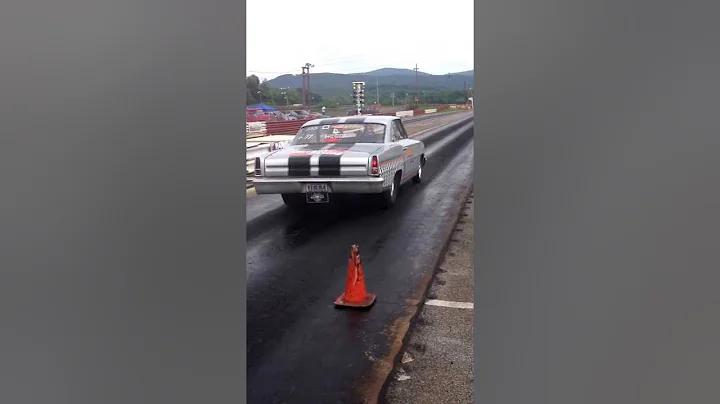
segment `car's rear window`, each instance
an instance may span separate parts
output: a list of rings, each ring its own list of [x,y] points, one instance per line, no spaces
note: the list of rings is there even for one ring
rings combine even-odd
[[[339,143],[384,143],[385,125],[376,123],[368,124],[340,124],[318,125],[308,126],[300,129],[292,142],[293,145],[310,144]]]

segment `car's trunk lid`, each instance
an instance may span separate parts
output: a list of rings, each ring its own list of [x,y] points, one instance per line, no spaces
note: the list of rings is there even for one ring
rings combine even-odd
[[[368,162],[371,154],[383,147],[379,144],[363,143],[345,144],[336,143],[332,144],[294,145],[273,153],[265,159],[265,176],[312,177],[326,177],[363,176],[368,175]]]

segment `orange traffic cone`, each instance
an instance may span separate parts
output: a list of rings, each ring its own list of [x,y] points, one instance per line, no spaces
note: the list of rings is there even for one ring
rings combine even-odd
[[[348,269],[344,293],[337,298],[335,302],[336,306],[358,307],[362,308],[371,306],[374,302],[376,298],[375,294],[367,293],[366,288],[362,264],[360,258],[358,245],[352,245],[350,253],[350,257],[348,263]]]

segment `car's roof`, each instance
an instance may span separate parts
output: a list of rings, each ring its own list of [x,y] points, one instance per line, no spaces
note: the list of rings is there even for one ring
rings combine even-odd
[[[316,119],[306,122],[302,127],[319,125],[342,124],[382,124],[387,125],[395,120],[399,120],[400,118],[396,116],[384,116],[370,115],[364,116],[352,116],[332,118],[326,118]]]

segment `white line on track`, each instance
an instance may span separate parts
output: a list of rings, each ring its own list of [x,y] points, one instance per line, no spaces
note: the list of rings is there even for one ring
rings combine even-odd
[[[474,309],[474,303],[470,302],[456,302],[440,300],[432,299],[428,299],[425,303],[426,305],[453,308],[470,309]]]

